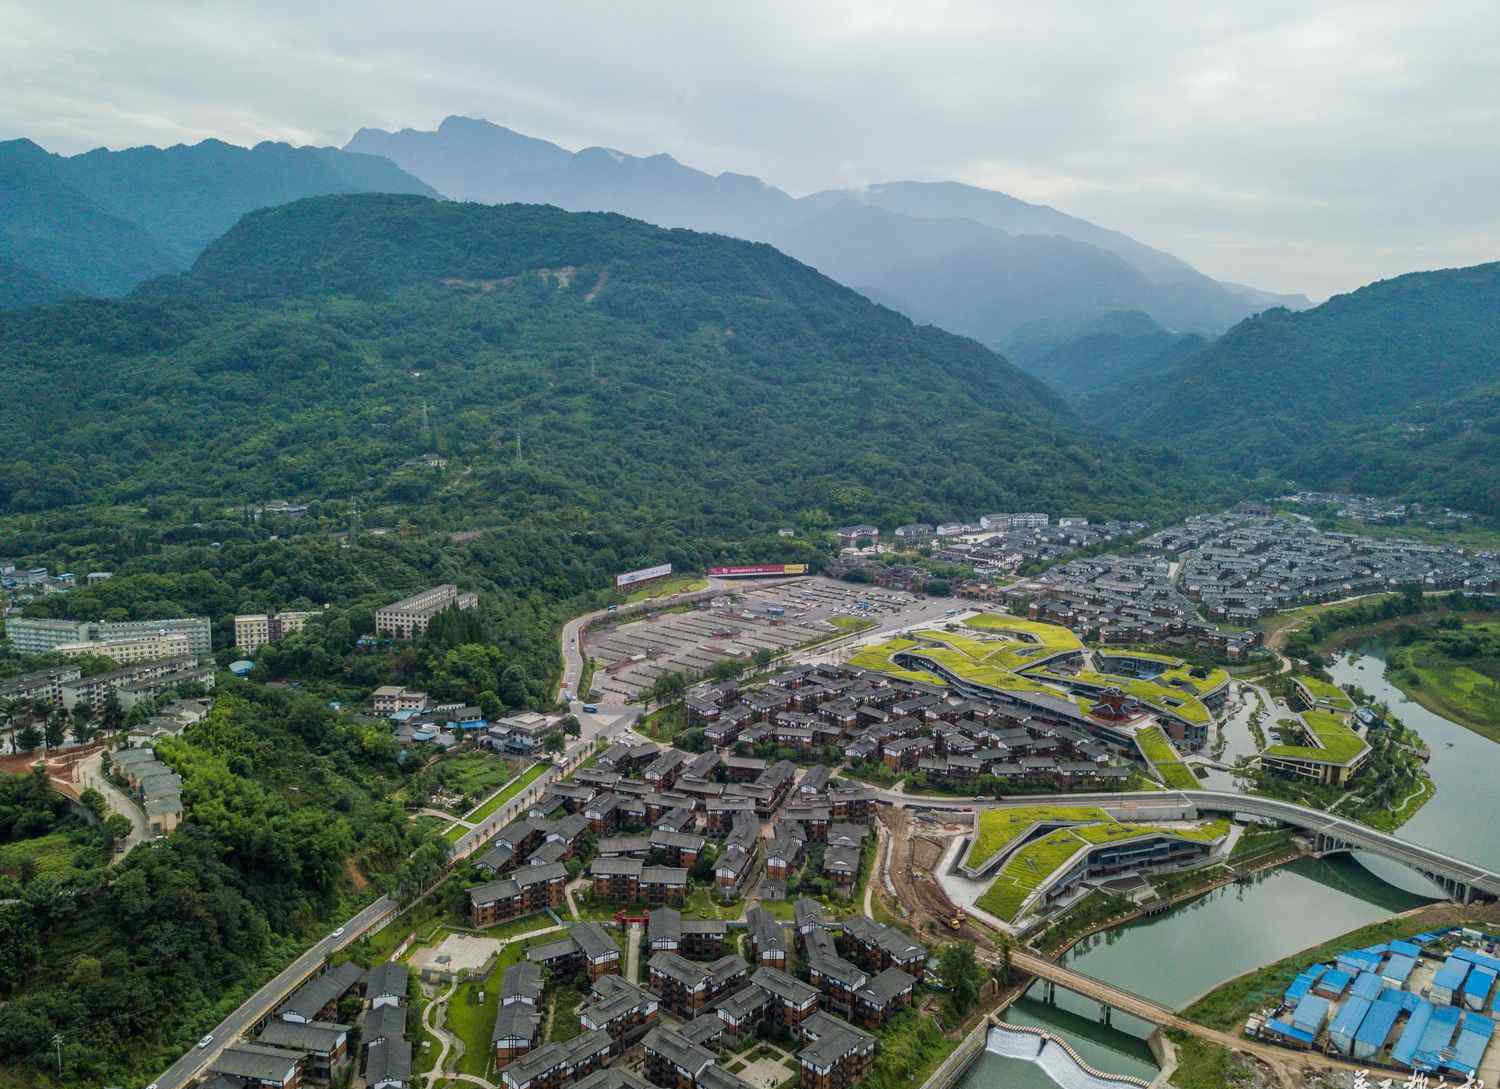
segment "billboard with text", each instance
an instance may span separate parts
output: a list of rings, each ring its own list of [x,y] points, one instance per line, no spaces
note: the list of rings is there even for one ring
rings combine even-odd
[[[780,576],[802,575],[808,572],[807,564],[758,564],[752,565],[711,567],[707,570],[710,576],[724,578]]]

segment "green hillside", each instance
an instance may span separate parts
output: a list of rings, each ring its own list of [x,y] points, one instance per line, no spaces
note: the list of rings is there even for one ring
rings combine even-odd
[[[1160,372],[1152,383],[1126,380],[1086,397],[1083,412],[1108,409],[1120,430],[1194,452],[1217,466],[1293,477],[1301,485],[1426,495],[1493,513],[1500,510],[1493,483],[1500,460],[1492,389],[1500,373],[1500,263],[1417,274],[1380,282],[1301,313],[1273,310],[1241,323],[1206,350]],[[1453,402],[1468,406],[1463,415],[1453,415]]]
[[[57,160],[28,139],[0,142],[0,258],[44,279],[82,293],[105,295],[123,294],[135,284],[179,267],[149,233],[139,226],[100,207],[68,183],[57,168]]]
[[[1029,322],[1006,338],[999,347],[1021,369],[1043,380],[1071,400],[1087,396],[1091,391],[1124,380],[1154,381],[1154,376],[1204,347],[1209,341],[1197,333],[1170,332],[1142,311],[1115,311],[1086,320]]]
[[[177,496],[238,502],[283,495],[366,498],[431,506],[487,524],[549,510],[619,511],[676,527],[685,539],[768,527],[790,518],[903,520],[921,511],[953,514],[1008,507],[1142,515],[1181,507],[1184,497],[1156,464],[1148,474],[1126,449],[1100,452],[1055,395],[974,342],[913,324],[766,246],[654,227],[613,215],[567,213],[541,206],[478,206],[399,196],[322,197],[252,214],[205,252],[190,275],[160,281],[125,301],[78,301],[59,319],[25,311],[0,318],[0,378],[32,408],[14,423],[0,475],[0,505],[16,511]],[[440,452],[464,467],[441,480],[406,465],[423,453]]]
[[[61,301],[70,297],[73,293],[44,274],[21,266],[4,258],[0,258],[0,310],[32,306]]]

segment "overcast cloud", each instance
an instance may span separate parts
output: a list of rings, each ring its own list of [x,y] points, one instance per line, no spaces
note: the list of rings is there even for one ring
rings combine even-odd
[[[55,152],[220,139],[343,145],[359,126],[432,128],[451,112],[486,118],[573,148],[602,143],[637,155],[665,151],[700,169],[755,174],[798,195],[817,189],[897,179],[957,179],[1055,206],[1179,255],[1215,277],[1319,297],[1410,270],[1500,259],[1500,11],[1493,0],[1321,5],[1302,2],[1018,3],[1008,0],[937,2],[690,2],[168,3],[145,0],[0,0],[0,137],[27,136]]]

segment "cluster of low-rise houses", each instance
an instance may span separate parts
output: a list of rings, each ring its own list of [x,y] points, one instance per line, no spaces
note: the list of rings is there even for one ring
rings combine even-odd
[[[1130,555],[1109,554],[1074,560],[992,594],[995,598],[1026,606],[1032,618],[1059,623],[1102,643],[1194,642],[1239,658],[1251,652],[1260,640],[1258,632],[1234,630],[1277,611],[1369,593],[1405,589],[1491,592],[1500,587],[1500,555],[1398,539],[1382,539],[1323,531],[1308,523],[1273,517],[1262,508],[1251,508],[1196,518],[1141,539]]]
[[[409,973],[405,965],[395,961],[379,963],[367,971],[351,961],[335,965],[302,983],[277,1009],[253,1037],[231,1042],[210,1065],[210,1073],[200,1089],[295,1089],[305,1083],[332,1084],[348,1077],[353,1066],[367,1089],[408,1089],[412,1084],[412,1045],[407,1035]],[[340,1020],[340,1009],[347,1011],[352,997],[359,1010],[357,1025]]]
[[[623,951],[609,930],[595,922],[573,923],[561,939],[527,949],[526,959],[504,970],[492,1044],[500,1084],[510,1089],[552,1089],[564,1083],[624,1089],[746,1089],[746,1083],[729,1072],[720,1058],[758,1036],[773,1032],[796,1039],[800,1082],[809,1089],[848,1089],[870,1070],[880,1029],[911,1004],[926,971],[927,951],[901,932],[861,917],[836,922],[817,901],[799,900],[792,931],[757,908],[748,919],[749,962],[736,952],[724,952],[728,923],[685,919],[672,907],[652,910],[642,952],[649,956],[640,984],[622,978]],[[566,1041],[541,1042],[546,989],[572,981],[587,994],[577,1010],[581,1033]],[[611,1061],[637,1048],[643,1077]],[[793,974],[787,951],[793,947],[804,957],[805,979]]]
[[[798,665],[775,674],[766,684],[743,693],[731,683],[699,685],[685,699],[689,723],[703,726],[705,741],[721,751],[766,744],[805,751],[832,745],[851,760],[879,762],[895,773],[919,771],[930,777],[961,785],[988,775],[1015,783],[1044,784],[1062,788],[1080,785],[1102,786],[1126,780],[1131,771],[1115,757],[1132,751],[1122,738],[1118,745],[1080,723],[1077,706],[1038,695],[1028,709],[1004,708],[989,700],[956,698],[949,688],[844,665]],[[802,781],[818,784],[829,771],[815,766]],[[726,766],[740,768],[746,758],[723,754]]]

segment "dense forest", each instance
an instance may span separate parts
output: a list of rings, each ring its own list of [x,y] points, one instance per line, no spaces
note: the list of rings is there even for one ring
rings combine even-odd
[[[564,511],[578,527],[603,514],[674,528],[689,539],[773,528],[779,522],[973,515],[983,509],[1046,509],[1086,515],[1159,515],[1208,498],[1176,458],[1096,445],[1055,395],[973,342],[915,325],[764,246],[541,207],[460,205],[407,197],[317,198],[252,214],[206,251],[190,276],[160,280],[127,301],[87,301],[0,317],[0,377],[30,408],[16,423],[0,472],[0,508],[39,512],[82,502],[144,503],[174,496],[235,503],[286,495],[326,498],[354,495],[447,505],[486,525]],[[447,474],[424,471],[411,462],[428,453],[449,460]]]
[[[1243,322],[1206,349],[1144,381],[1133,376],[1084,398],[1081,412],[1109,418],[1119,430],[1201,455],[1205,462],[1253,476],[1264,471],[1309,486],[1431,499],[1491,515],[1500,514],[1500,417],[1495,389],[1500,363],[1500,263],[1415,274],[1373,284],[1300,314],[1275,309]]]
[[[1196,333],[1170,332],[1142,311],[1113,311],[1088,320],[1063,322],[1040,320],[1029,322],[1004,339],[1000,347],[1004,354],[1023,370],[1043,380],[1069,400],[1079,400],[1094,390],[1125,380],[1152,382],[1156,374],[1206,346],[1208,339]]]
[[[14,885],[0,918],[0,1064],[26,1069],[28,1081],[38,1085],[143,1084],[245,994],[257,979],[356,903],[386,891],[408,896],[441,862],[443,850],[422,840],[398,805],[386,800],[406,777],[389,731],[339,719],[318,699],[263,686],[235,684],[219,696],[208,719],[183,737],[161,742],[157,755],[181,774],[188,817],[178,832],[151,847],[133,850],[106,878],[102,868],[72,868],[62,877],[40,872],[0,876]],[[0,778],[0,859],[7,838],[42,831],[57,821],[62,799],[35,778]],[[63,1074],[56,1078],[57,1035],[61,1035]]]

